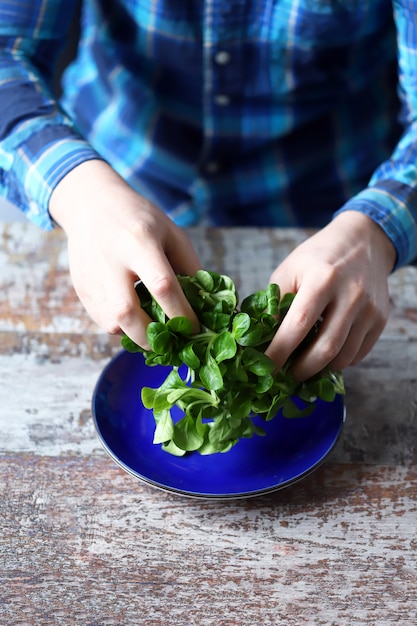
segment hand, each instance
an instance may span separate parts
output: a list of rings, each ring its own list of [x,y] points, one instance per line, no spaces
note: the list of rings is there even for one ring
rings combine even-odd
[[[113,334],[123,332],[141,346],[147,349],[146,328],[151,320],[141,307],[133,285],[139,277],[169,317],[186,316],[191,320],[195,331],[199,328],[198,321],[176,279],[178,273],[193,274],[201,267],[191,243],[184,232],[156,207],[135,192],[104,162],[98,160],[85,162],[70,172],[59,184],[53,192],[50,203],[50,214],[67,233],[70,271],[73,284],[79,298],[92,319],[106,331]]]
[[[282,294],[293,291],[297,294],[289,311],[266,352],[276,363],[278,368],[282,367],[288,358],[321,316],[323,321],[316,339],[296,360],[293,367],[293,374],[300,382],[327,368],[341,370],[362,360],[375,344],[387,321],[389,308],[388,277],[395,263],[396,253],[394,246],[379,226],[365,215],[354,211],[346,211],[338,216],[324,228],[296,248],[272,274],[270,281],[279,284]]]

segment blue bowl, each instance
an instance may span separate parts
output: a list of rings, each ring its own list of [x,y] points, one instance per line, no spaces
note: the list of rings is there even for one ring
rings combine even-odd
[[[122,351],[112,359],[100,376],[94,392],[92,404],[94,424],[103,447],[118,465],[137,478],[156,487],[187,496],[217,499],[244,498],[265,494],[288,486],[308,475],[322,463],[336,444],[342,430],[345,418],[344,400],[339,396],[331,403],[318,400],[315,410],[307,417],[292,419],[284,418],[280,412],[269,423],[255,417],[267,434],[263,437],[255,435],[250,439],[242,439],[228,452],[204,456],[196,452],[180,457],[173,456],[162,450],[160,445],[153,444],[155,424],[152,412],[144,408],[141,401],[141,390],[143,386],[158,387],[167,376],[168,370],[162,366],[147,367],[142,354]]]

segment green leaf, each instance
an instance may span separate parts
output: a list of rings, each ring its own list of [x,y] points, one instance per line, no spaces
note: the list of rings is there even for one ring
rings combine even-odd
[[[225,453],[229,451],[238,441],[237,439],[231,441],[225,442],[214,442],[210,441],[208,437],[206,437],[202,446],[200,447],[199,452],[202,455],[211,455],[217,453]]]
[[[200,339],[192,339],[192,344],[193,350],[195,354],[199,360],[201,365],[205,360],[207,351],[207,347],[211,342],[213,338],[208,331],[200,335]]]
[[[200,361],[199,357],[195,354],[193,343],[190,343],[180,350],[179,356],[182,362],[187,365],[190,369],[197,370],[200,366]]]
[[[210,442],[217,447],[218,452],[222,450],[224,446],[228,441],[233,440],[233,435],[232,430],[228,421],[222,414],[217,420],[212,422],[208,437]]]
[[[230,322],[230,315],[226,313],[220,313],[208,311],[201,314],[201,320],[204,326],[211,330],[215,332],[221,332],[228,329]]]
[[[305,417],[311,414],[315,407],[315,405],[311,404],[302,409],[295,404],[293,400],[289,399],[285,402],[283,409],[283,413],[284,417],[289,418],[298,418]]]
[[[232,279],[228,276],[224,274],[220,275],[221,283],[221,288],[224,290],[228,290],[236,294],[237,294],[236,288],[234,283]]]
[[[183,277],[179,276],[179,281],[184,293],[192,308],[197,314],[204,309],[205,304],[204,300],[200,294],[200,286],[194,281],[189,277]]]
[[[167,392],[166,399],[168,403],[172,406],[182,399],[186,396],[192,397],[192,390],[189,389],[191,388],[181,388],[179,389],[174,389],[170,391]]]
[[[204,387],[209,390],[216,390],[220,389],[223,385],[223,378],[220,371],[219,367],[213,357],[209,353],[206,363],[201,366],[199,373],[199,377]]]
[[[290,293],[286,293],[282,298],[280,302],[279,309],[279,313],[281,321],[284,318],[288,311],[294,299],[296,294]]]
[[[265,328],[270,331],[274,331],[278,328],[279,324],[279,323],[271,314],[267,313],[263,313],[260,318],[260,321]]]
[[[280,290],[278,285],[274,284],[269,284],[266,290],[267,304],[266,310],[269,315],[274,316],[279,314],[279,308]]]
[[[154,405],[155,396],[156,396],[158,390],[156,389],[151,388],[147,387],[143,387],[141,393],[141,399],[143,404],[145,408],[150,409],[152,409]]]
[[[177,388],[186,386],[184,382],[181,378],[179,374],[177,369],[172,369],[167,376],[159,388],[161,390],[165,390]]]
[[[266,436],[266,433],[264,429],[257,425],[252,422],[251,425],[252,425],[253,433],[259,436]]]
[[[280,409],[284,406],[289,396],[282,394],[277,394],[274,398],[266,415],[265,418],[266,421],[269,421],[275,417]]]
[[[218,335],[214,342],[212,349],[212,353],[215,359],[218,364],[225,360],[231,359],[235,356],[237,349],[236,341],[235,340],[230,332],[225,331]]]
[[[254,399],[253,398],[251,411],[254,415],[268,413],[271,407],[272,401],[271,396],[267,394],[264,394]]]
[[[305,402],[309,403],[313,403],[317,400],[317,396],[313,391],[313,390],[309,388],[308,384],[304,383],[302,383],[299,387],[297,393],[297,397],[298,397]]]
[[[123,335],[121,340],[121,344],[123,348],[132,353],[139,352],[143,352],[143,349],[126,335]]]
[[[154,442],[161,444],[164,451],[177,456],[198,451],[200,454],[225,453],[241,439],[264,434],[264,430],[255,424],[253,417],[256,413],[266,421],[273,419],[280,410],[288,418],[306,416],[314,409],[317,397],[331,402],[337,394],[345,393],[342,373],[329,371],[302,383],[296,382],[291,374],[291,365],[297,352],[305,349],[306,342],[314,341],[321,319],[317,322],[281,370],[276,373],[274,363],[263,353],[293,302],[295,294],[286,294],[280,299],[279,285],[272,284],[244,299],[239,312],[237,308],[238,296],[236,288],[230,277],[201,269],[193,276],[178,275],[178,280],[201,325],[199,334],[192,335],[190,320],[184,317],[168,319],[162,309],[142,283],[137,287],[142,307],[153,320],[148,327],[147,332],[150,349],[146,351],[125,335],[122,339],[122,347],[133,352],[142,352],[147,366],[161,365],[170,367],[167,377],[157,389],[143,388],[141,394],[143,406],[153,411],[155,422]],[[176,405],[185,416],[175,425],[170,411]],[[178,370],[184,363],[187,369],[186,379]]]
[[[226,289],[216,293],[215,297],[222,303],[224,312],[232,313],[236,307],[237,301],[236,293]]]
[[[184,335],[191,335],[192,331],[192,326],[191,322],[188,318],[184,317],[174,317],[167,321],[166,327],[172,332]]]
[[[228,366],[227,372],[223,376],[228,381],[228,386],[236,382],[243,383],[247,383],[249,379],[248,373],[245,368],[241,366],[240,358],[239,356],[239,360],[231,360]]]
[[[181,449],[189,452],[197,450],[200,448],[204,441],[204,436],[199,433],[197,427],[196,422],[186,414],[175,426],[173,440],[176,446]]]
[[[336,390],[334,385],[330,379],[326,378],[321,379],[310,383],[306,383],[307,388],[315,393],[321,399],[328,402],[332,402],[336,395]]]
[[[171,409],[173,405],[168,399],[169,392],[171,391],[167,390],[157,389],[154,398],[153,410],[155,415],[162,413],[167,410]]]
[[[241,420],[246,417],[251,413],[252,405],[252,398],[250,393],[247,389],[237,395],[232,402],[230,406],[230,414],[233,420]]]
[[[272,385],[273,387],[274,380],[273,376],[270,374],[260,375],[256,383],[255,390],[256,394],[264,394],[271,389]]]
[[[251,319],[251,324],[249,330],[245,334],[241,336],[236,338],[237,343],[243,346],[256,346],[262,343],[264,338],[263,331],[262,327],[256,324],[255,320]]]
[[[266,376],[272,374],[275,368],[274,362],[267,356],[262,352],[250,347],[248,347],[243,350],[242,357],[242,364],[251,372],[259,376]]]
[[[213,274],[210,272],[203,270],[198,270],[195,275],[195,277],[198,282],[204,289],[210,293],[214,290],[214,281]]]
[[[241,306],[241,311],[245,312],[251,317],[255,318],[259,318],[266,309],[268,304],[268,300],[267,295],[265,291],[259,291],[243,299]]]
[[[173,440],[163,443],[162,445],[162,449],[166,452],[172,455],[180,457],[184,456],[186,453],[186,451],[177,447]]]
[[[151,308],[150,312],[150,316],[152,319],[161,323],[165,323],[167,318],[164,311],[163,310],[159,304],[154,300],[152,300]]]
[[[174,433],[174,424],[169,410],[164,410],[159,416],[154,418],[158,421],[156,427],[154,434],[153,443],[157,444],[166,442],[170,441],[173,437]]]
[[[196,424],[196,430],[198,434],[202,437],[204,442],[206,437],[208,434],[209,427],[208,423],[204,422],[203,423],[202,412],[201,410],[199,414],[197,417],[195,422]]]
[[[344,395],[345,393],[344,379],[343,378],[342,372],[328,372],[328,374],[334,385],[337,394]]]
[[[251,325],[251,321],[250,316],[246,313],[237,313],[233,319],[232,326],[232,334],[236,340],[245,335],[249,329]]]
[[[152,351],[160,355],[170,351],[175,341],[175,337],[170,333],[165,324],[162,324],[158,322],[151,322],[147,328],[147,338]]]

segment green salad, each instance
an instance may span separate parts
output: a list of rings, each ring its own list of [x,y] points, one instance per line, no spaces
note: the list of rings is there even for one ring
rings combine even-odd
[[[197,451],[201,454],[225,453],[241,439],[266,434],[259,422],[272,420],[281,409],[284,418],[299,418],[309,415],[314,409],[317,398],[331,403],[337,394],[344,394],[343,376],[340,372],[329,371],[298,383],[291,374],[291,364],[296,355],[313,341],[320,324],[320,320],[280,371],[276,371],[273,361],[263,353],[288,311],[295,294],[286,294],[281,298],[279,286],[274,284],[245,298],[238,308],[238,294],[233,280],[227,276],[200,269],[194,276],[179,275],[178,280],[200,323],[200,332],[193,335],[190,321],[185,316],[169,319],[146,289],[140,293],[141,306],[153,320],[148,326],[147,334],[150,350],[144,350],[125,335],[122,339],[122,346],[130,352],[142,352],[147,366],[163,365],[169,367],[167,377],[158,388],[143,387],[141,394],[143,405],[152,410],[155,421],[154,444],[161,444],[165,451],[178,456]],[[180,409],[182,417],[175,423],[171,411],[175,405]],[[255,423],[254,416],[263,418]]]

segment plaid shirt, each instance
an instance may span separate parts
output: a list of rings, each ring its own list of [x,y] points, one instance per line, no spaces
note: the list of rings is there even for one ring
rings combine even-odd
[[[417,255],[417,13],[414,0],[360,0],[339,3],[326,0],[83,0],[78,56],[65,73],[60,104],[52,91],[54,68],[63,42],[67,41],[75,0],[0,0],[0,191],[44,229],[53,226],[47,210],[50,195],[63,176],[82,161],[102,157],[137,190],[165,210],[179,225],[190,225],[202,218],[221,225],[324,226],[338,210],[354,209],[367,214],[380,224],[397,248],[398,266],[414,261]]]

